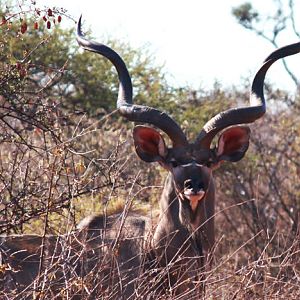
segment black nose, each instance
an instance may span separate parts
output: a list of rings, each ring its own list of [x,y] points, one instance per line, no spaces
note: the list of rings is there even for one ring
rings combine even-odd
[[[193,193],[196,193],[200,191],[201,190],[203,190],[203,186],[202,182],[198,181],[200,180],[195,180],[189,179],[184,181],[184,189],[187,189],[192,190]]]

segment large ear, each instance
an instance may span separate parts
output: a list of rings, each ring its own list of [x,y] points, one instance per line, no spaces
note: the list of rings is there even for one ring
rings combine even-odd
[[[135,147],[136,152],[141,159],[147,162],[163,161],[167,154],[167,148],[163,139],[160,133],[154,129],[149,127],[143,126],[136,126],[133,131],[133,135]]]
[[[223,132],[220,137],[218,142],[217,151],[217,155],[218,161],[227,161],[236,162],[243,158],[248,148],[249,144],[250,135],[250,131],[249,127],[245,126],[235,126],[237,127],[232,127]]]

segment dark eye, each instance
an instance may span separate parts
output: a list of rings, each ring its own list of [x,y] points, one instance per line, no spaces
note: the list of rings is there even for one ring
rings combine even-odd
[[[210,159],[210,160],[207,161],[205,165],[209,168],[213,165],[214,161]]]
[[[171,160],[170,163],[173,168],[175,168],[179,166],[181,164],[175,160]]]

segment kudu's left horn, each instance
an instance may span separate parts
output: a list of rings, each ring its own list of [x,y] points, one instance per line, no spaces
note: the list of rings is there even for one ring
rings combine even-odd
[[[300,43],[298,42],[278,49],[271,53],[265,60],[263,64],[256,74],[252,83],[250,98],[250,106],[226,110],[218,114],[206,123],[196,139],[195,144],[209,149],[211,142],[215,135],[223,129],[229,126],[241,124],[251,123],[260,118],[266,112],[266,107],[263,90],[265,75],[272,64],[279,59],[296,54],[300,52]]]

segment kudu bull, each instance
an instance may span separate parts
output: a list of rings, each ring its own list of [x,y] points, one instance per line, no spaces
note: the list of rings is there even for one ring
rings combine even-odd
[[[204,257],[212,248],[215,242],[214,229],[214,210],[215,202],[214,181],[212,175],[212,171],[225,161],[236,162],[243,158],[249,146],[250,128],[241,124],[252,123],[264,115],[266,109],[263,88],[266,73],[271,65],[279,59],[300,52],[300,43],[295,43],[279,49],[270,54],[256,74],[251,87],[250,105],[246,107],[230,109],[219,113],[205,124],[194,141],[190,143],[180,127],[169,115],[154,108],[141,105],[134,105],[132,99],[132,85],[130,75],[122,58],[113,50],[105,45],[87,40],[81,32],[81,18],[78,23],[77,38],[78,43],[86,50],[100,54],[109,59],[116,68],[120,82],[117,103],[117,107],[121,115],[130,121],[140,123],[147,123],[159,129],[166,134],[172,142],[172,147],[168,148],[161,134],[154,128],[140,125],[134,126],[133,137],[136,153],[145,162],[158,162],[168,173],[160,201],[160,216],[152,241],[150,257],[156,261],[156,267],[167,267],[169,271],[167,275],[169,285],[175,294],[186,294],[196,286],[201,289],[201,271],[205,265]],[[81,227],[94,234],[95,230],[103,228],[103,216],[94,216],[83,221]],[[2,237],[2,245],[8,249],[14,245],[14,252],[30,246],[18,244],[17,238],[6,243],[7,238]],[[216,147],[212,149],[211,144],[215,136],[221,132]],[[101,239],[98,234],[93,243],[101,243]],[[131,224],[137,224],[136,219]],[[120,251],[127,251],[125,247]],[[131,287],[128,293],[132,293]]]
[[[87,40],[81,32],[81,18],[78,24],[77,41],[86,50],[100,54],[109,59],[116,68],[119,78],[119,90],[117,102],[117,107],[121,115],[130,121],[150,124],[166,133],[172,142],[172,147],[168,148],[161,134],[155,128],[138,125],[133,128],[133,137],[136,153],[145,162],[157,162],[169,172],[166,180],[160,201],[160,216],[153,240],[153,249],[160,265],[165,266],[174,261],[176,257],[181,257],[180,262],[184,268],[193,265],[201,269],[203,265],[203,249],[208,253],[215,243],[214,228],[214,217],[215,195],[212,171],[225,161],[236,162],[242,159],[249,147],[250,129],[246,126],[232,126],[242,124],[251,123],[263,116],[266,110],[263,88],[266,73],[269,68],[276,60],[300,52],[300,42],[279,49],[270,54],[256,74],[251,87],[250,106],[222,111],[207,122],[193,142],[189,142],[186,136],[178,124],[167,114],[151,107],[133,104],[131,79],[125,63],[115,51],[105,45]],[[185,282],[176,291],[180,293],[191,287],[188,278],[192,270],[183,270],[169,274],[171,285],[178,284],[178,279]],[[212,139],[223,129],[216,147],[211,149]]]

